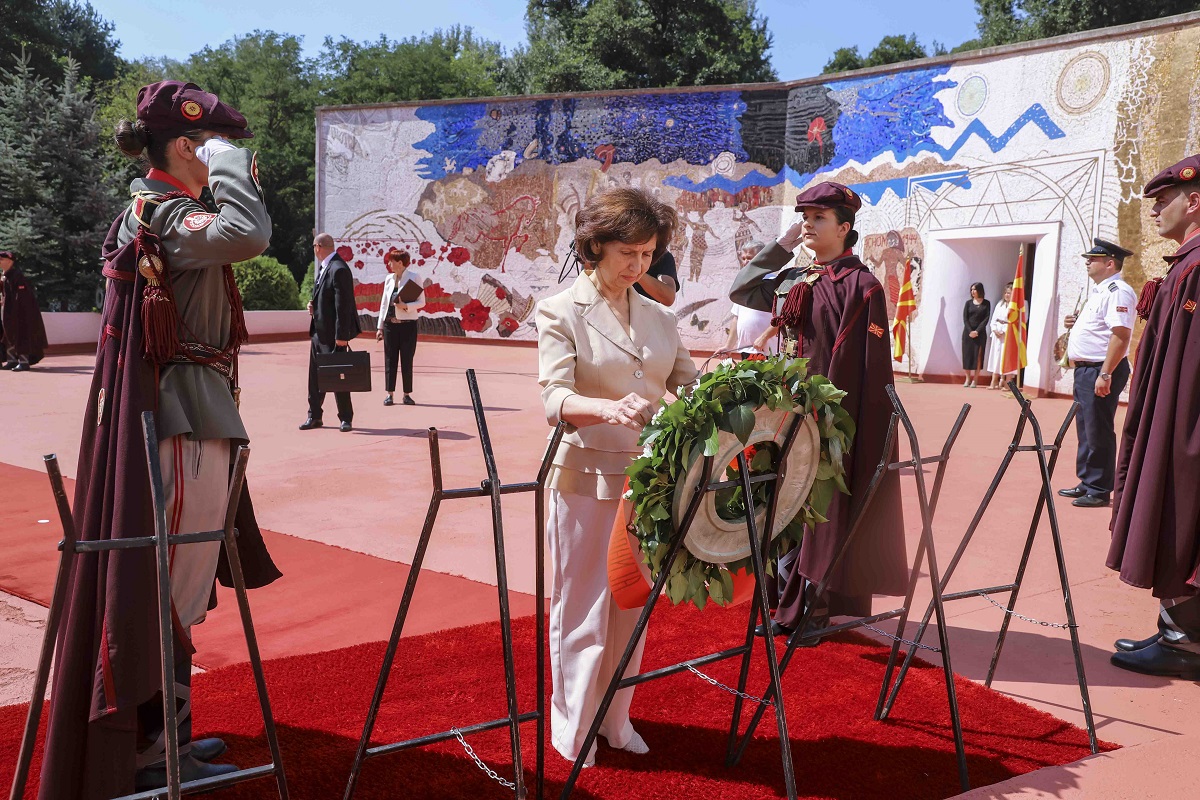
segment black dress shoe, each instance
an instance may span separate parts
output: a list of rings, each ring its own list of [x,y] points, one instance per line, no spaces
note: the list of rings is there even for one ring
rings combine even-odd
[[[352,431],[352,426],[350,422],[344,421],[340,423],[340,432],[348,432]]]
[[[308,430],[323,427],[323,421],[319,419],[314,419],[310,416],[304,423],[299,426],[299,430]]]
[[[405,405],[415,406],[416,404],[414,400],[409,395],[405,394],[402,402]]]
[[[1109,498],[1092,495],[1084,495],[1072,501],[1072,506],[1087,508],[1107,507],[1110,503]]]
[[[1078,498],[1086,495],[1086,489],[1080,486],[1072,488],[1059,490],[1058,495],[1069,498]]]
[[[182,782],[186,782],[226,775],[239,770],[236,766],[227,764],[209,764],[201,762],[189,755],[180,760],[180,777]],[[135,788],[138,792],[167,787],[166,766],[143,768],[136,773],[135,782]]]
[[[227,749],[226,743],[222,740],[218,738],[204,738],[206,739],[195,740],[191,742],[190,756],[196,760],[205,763],[209,762],[225,753]]]
[[[383,405],[386,406],[392,406],[394,403],[392,396],[389,395],[384,398]]]
[[[24,362],[18,362],[12,369],[13,372],[19,372],[30,371],[31,368],[29,364]]]
[[[16,367],[19,362],[13,361],[8,361],[0,364],[0,370],[12,370]]]
[[[1134,640],[1126,638],[1118,639],[1114,644],[1115,650],[1126,652],[1130,652],[1143,649],[1159,641],[1161,637],[1161,633],[1156,633],[1152,636],[1141,640]]]
[[[787,636],[792,633],[792,629],[787,627],[772,619],[771,626],[771,634],[776,637],[783,636]],[[766,629],[762,623],[755,627],[755,636],[760,637],[765,637],[766,633]]]
[[[1164,677],[1177,677],[1194,681],[1200,680],[1200,654],[1179,650],[1156,642],[1144,648],[1128,652],[1115,652],[1110,659],[1112,664],[1120,668],[1143,674]]]

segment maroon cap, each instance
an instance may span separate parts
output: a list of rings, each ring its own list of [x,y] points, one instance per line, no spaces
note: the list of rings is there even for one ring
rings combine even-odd
[[[10,260],[15,260],[15,256],[11,251],[5,250],[0,250],[0,258],[4,258]]]
[[[1169,187],[1194,181],[1200,176],[1200,153],[1186,158],[1159,173],[1145,185],[1142,194],[1144,198],[1151,198]]]
[[[253,133],[248,129],[245,117],[235,109],[219,100],[218,96],[203,91],[196,84],[167,80],[144,86],[138,91],[137,106],[137,118],[143,122],[150,133],[171,136],[176,136],[190,130],[200,129],[213,131],[218,134],[233,139],[244,139],[253,138]]]
[[[826,208],[844,207],[855,213],[861,208],[862,202],[858,194],[845,185],[827,181],[808,188],[797,196],[796,203],[796,211],[811,207]]]

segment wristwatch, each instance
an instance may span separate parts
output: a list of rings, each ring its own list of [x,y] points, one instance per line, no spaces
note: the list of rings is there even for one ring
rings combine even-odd
[[[1110,373],[1101,372],[1099,376],[1101,380],[1106,381],[1110,381],[1113,375]]]

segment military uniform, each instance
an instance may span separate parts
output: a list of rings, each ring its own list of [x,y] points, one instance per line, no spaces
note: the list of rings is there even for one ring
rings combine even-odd
[[[1169,269],[1164,277],[1147,282],[1136,310],[1145,322],[1137,354],[1119,457],[1113,500],[1112,537],[1107,563],[1127,584],[1150,589],[1160,602],[1157,634],[1141,641],[1120,639],[1110,660],[1118,667],[1145,674],[1200,680],[1200,492],[1196,492],[1196,476],[1200,474],[1200,448],[1196,436],[1200,423],[1200,327],[1196,317],[1200,296],[1200,244],[1199,233],[1182,240],[1176,253],[1166,257]],[[1193,155],[1158,174],[1143,188],[1143,196],[1169,204],[1182,202],[1175,187],[1185,184],[1187,192],[1195,192],[1200,178],[1200,155]]]
[[[224,523],[232,450],[249,440],[237,407],[237,350],[246,338],[245,321],[230,264],[259,255],[269,243],[271,223],[257,178],[255,154],[217,138],[196,147],[196,156],[208,166],[208,185],[198,197],[172,174],[155,168],[131,184],[131,203],[109,230],[103,251],[107,284],[95,373],[85,416],[74,510],[76,528],[82,541],[146,536],[154,528],[140,416],[146,409],[154,412],[170,534],[221,529]],[[165,785],[165,753],[153,551],[132,550],[77,556],[64,615],[39,797],[43,800],[110,797]],[[219,541],[173,547],[170,570],[177,695],[184,705],[178,716],[183,780],[217,776],[235,768],[204,763],[225,748],[218,740],[191,743],[190,686],[191,626],[205,619],[217,574],[228,584]],[[193,84],[166,81],[141,88],[137,115],[151,137],[173,138],[196,128],[235,138],[251,137],[243,116]],[[247,587],[263,586],[280,576],[263,545],[244,488],[236,522]]]
[[[1095,507],[1107,505],[1113,488],[1117,454],[1115,420],[1120,394],[1124,389],[1130,373],[1129,363],[1124,354],[1106,367],[1114,327],[1132,331],[1136,314],[1137,299],[1134,290],[1122,279],[1119,272],[1093,284],[1086,302],[1070,330],[1067,352],[1074,368],[1074,399],[1080,404],[1076,422],[1078,443],[1077,458],[1078,487],[1060,491],[1061,495],[1074,498],[1074,506]],[[1093,248],[1081,255],[1088,259],[1114,259],[1119,266],[1132,252],[1101,239],[1095,239]],[[1102,397],[1096,394],[1097,380],[1102,384],[1108,383],[1109,393]]]
[[[862,508],[865,491],[882,456],[892,409],[885,389],[893,380],[885,294],[881,285],[868,268],[849,250],[828,263],[815,263],[811,269],[785,268],[799,235],[791,232],[762,250],[737,276],[729,294],[732,302],[760,310],[773,310],[782,336],[781,352],[786,356],[807,358],[809,373],[822,374],[847,393],[841,404],[856,422],[857,436],[845,459],[849,496],[837,492],[826,515],[829,521],[806,533],[801,546],[781,559],[779,597],[775,618],[776,625],[792,629],[802,614],[806,594],[805,581],[819,582],[844,542],[854,517],[861,511],[867,515],[858,535],[829,584],[828,614],[864,615],[869,613],[872,594],[902,594],[906,591],[907,571],[899,475],[889,471],[869,508]],[[861,201],[850,188],[828,181],[808,189],[797,197],[797,211],[807,207],[860,209]]]
[[[33,286],[26,275],[13,263],[15,256],[9,251],[0,251],[0,330],[0,370],[26,371],[42,359],[47,343],[46,333]],[[3,263],[8,265],[5,270]]]

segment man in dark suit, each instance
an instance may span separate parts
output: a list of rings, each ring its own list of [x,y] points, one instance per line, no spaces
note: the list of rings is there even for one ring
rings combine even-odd
[[[358,335],[360,328],[353,288],[353,279],[348,265],[336,252],[333,239],[328,233],[320,233],[314,239],[313,248],[317,265],[314,280],[313,296],[307,307],[312,318],[310,325],[311,346],[309,372],[309,417],[299,428],[305,430],[322,427],[324,393],[318,390],[316,355],[348,347],[349,341]],[[335,395],[341,432],[352,431],[353,410],[350,392],[337,392]]]

